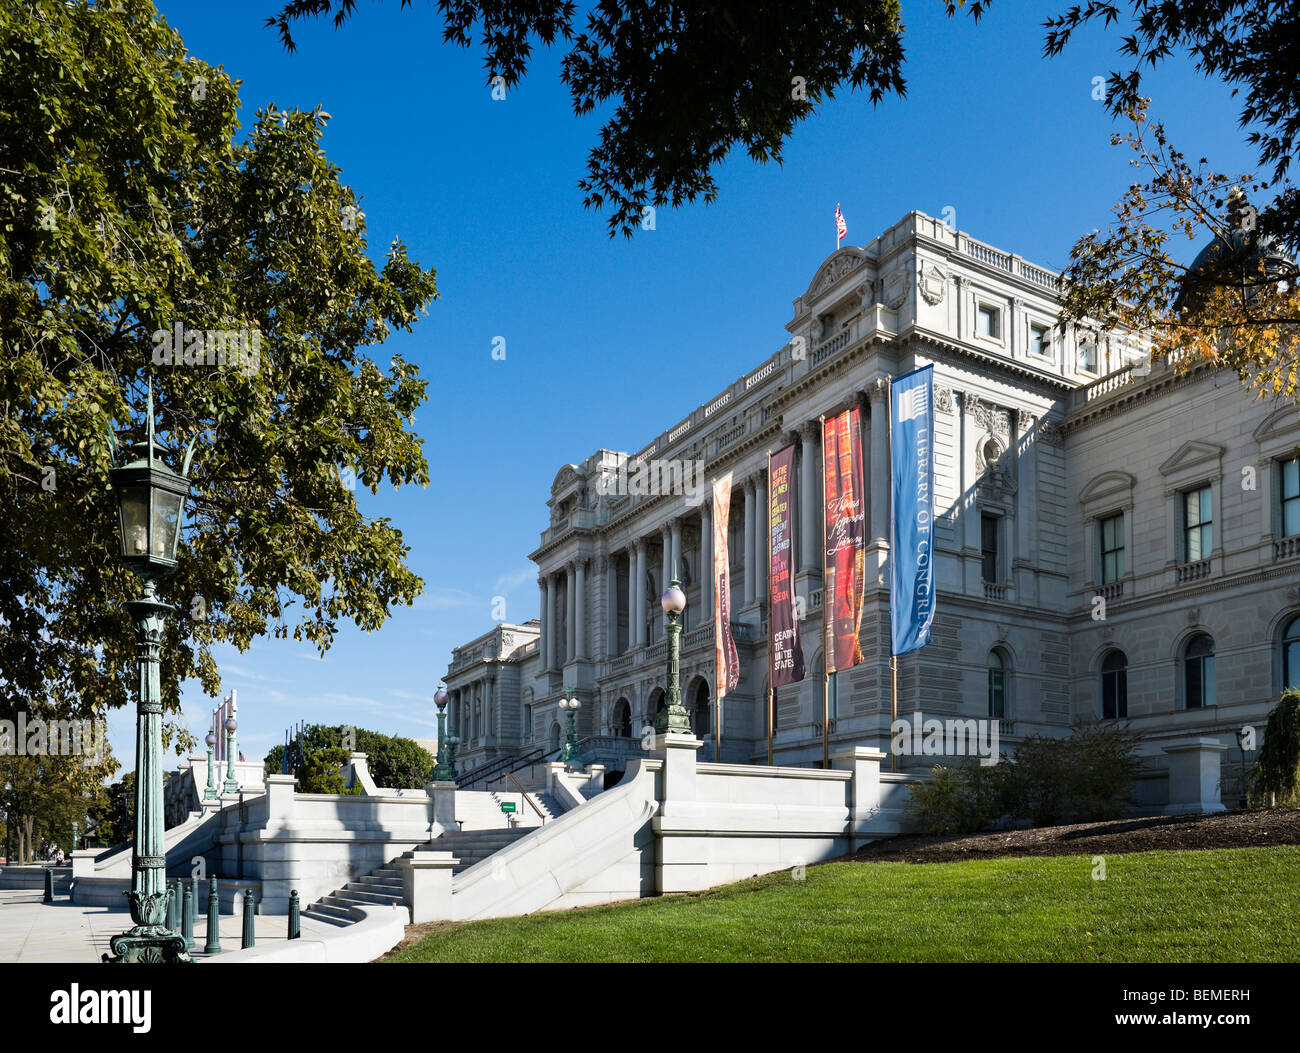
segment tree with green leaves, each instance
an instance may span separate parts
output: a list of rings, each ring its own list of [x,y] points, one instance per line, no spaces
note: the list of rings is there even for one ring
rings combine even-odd
[[[89,716],[127,703],[133,694],[136,644],[124,604],[140,588],[119,561],[115,501],[107,483],[116,433],[140,441],[146,384],[151,382],[160,436],[173,451],[193,440],[193,497],[175,572],[160,584],[160,597],[184,612],[168,621],[161,659],[165,706],[175,711],[179,682],[196,676],[213,697],[221,688],[211,648],[220,641],[244,649],[258,636],[291,637],[327,649],[342,618],[371,631],[421,592],[401,531],[389,520],[363,516],[354,489],[428,483],[427,465],[412,423],[427,384],[402,356],[372,353],[394,329],[408,330],[436,296],[435,278],[395,240],[377,266],[368,252],[364,214],[319,145],[329,114],[262,108],[240,138],[237,85],[222,68],[195,58],[147,0],[23,0],[0,7],[0,417],[0,713],[47,703],[69,715]],[[187,731],[171,726],[178,752],[193,746]]]
[[[1129,328],[1151,336],[1156,358],[1168,358],[1181,372],[1205,365],[1231,370],[1259,395],[1300,400],[1296,366],[1300,311],[1300,190],[1290,177],[1290,164],[1300,147],[1300,7],[1263,0],[1201,0],[1177,4],[1156,0],[1131,0],[1126,4],[1089,0],[1045,21],[1044,55],[1060,55],[1083,27],[1120,27],[1120,66],[1107,76],[1105,105],[1130,128],[1112,140],[1133,150],[1132,163],[1140,174],[1116,206],[1110,227],[1084,236],[1075,245],[1063,279],[1065,324]],[[1152,101],[1143,96],[1143,74],[1176,56],[1189,58],[1200,73],[1228,84],[1243,100],[1238,119],[1268,176],[1217,171],[1207,157],[1193,163],[1170,142],[1161,123],[1148,117]],[[1205,245],[1199,253],[1180,251],[1179,242]]]
[[[312,724],[303,730],[303,753],[309,756],[315,752],[336,749],[366,753],[368,769],[377,786],[388,788],[420,788],[430,779],[435,761],[430,752],[411,739],[343,725],[333,726]],[[266,754],[264,764],[267,774],[278,774],[283,768],[285,746],[277,745]]]
[[[843,89],[864,90],[874,105],[889,95],[905,96],[903,27],[899,0],[756,0],[744,4],[696,0],[667,4],[644,0],[599,0],[585,10],[585,24],[576,25],[577,7],[571,0],[437,0],[444,42],[468,49],[478,34],[488,86],[513,91],[528,70],[535,42],[550,48],[561,42],[565,50],[560,74],[577,116],[612,107],[588,156],[587,173],[578,183],[586,208],[608,208],[608,233],[631,237],[651,209],[717,199],[718,187],[711,171],[736,149],[758,162],[779,162],[796,126]],[[277,29],[286,49],[294,51],[293,26],[304,19],[332,15],[335,28],[344,26],[355,12],[357,0],[288,0],[266,23]]]

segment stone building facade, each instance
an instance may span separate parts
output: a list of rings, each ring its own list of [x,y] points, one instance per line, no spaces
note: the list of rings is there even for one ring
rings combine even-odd
[[[681,656],[683,697],[710,760],[714,744],[710,480],[734,472],[729,542],[734,629],[743,667],[738,688],[723,701],[722,761],[766,762],[766,470],[768,453],[797,444],[796,584],[808,677],[778,691],[773,755],[777,764],[820,764],[822,753],[820,418],[860,405],[868,496],[867,593],[861,633],[864,663],[835,677],[829,720],[832,751],[854,744],[889,749],[891,713],[888,619],[888,379],[930,363],[935,367],[936,612],[931,644],[898,661],[898,714],[999,719],[1004,751],[1031,734],[1065,734],[1075,719],[1125,719],[1145,737],[1144,803],[1160,806],[1169,746],[1208,736],[1235,750],[1238,727],[1262,722],[1285,681],[1300,679],[1300,565],[1299,414],[1258,402],[1232,376],[1201,368],[1185,375],[1146,360],[1140,340],[1126,334],[1078,329],[1058,332],[1056,275],[914,211],[865,247],[844,247],[825,260],[793,307],[785,346],[630,455],[605,449],[560,469],[551,487],[548,524],[530,558],[538,565],[541,618],[524,626],[501,625],[455,652],[447,680],[462,772],[496,757],[558,747],[563,721],[556,704],[567,686],[584,702],[577,723],[591,757],[614,769],[640,750],[642,730],[660,706],[666,649],[658,597],[676,570],[687,597]],[[902,767],[929,766],[935,759],[904,757]]]

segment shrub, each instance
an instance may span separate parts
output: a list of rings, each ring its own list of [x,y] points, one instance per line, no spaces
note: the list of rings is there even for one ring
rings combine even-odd
[[[390,736],[356,727],[353,749],[367,754],[367,765],[376,785],[391,788],[420,788],[430,780],[435,761],[431,754],[413,740],[398,736]],[[307,755],[316,750],[342,748],[345,726],[308,725],[303,732],[303,747]],[[270,750],[265,759],[265,769],[270,775],[280,772],[283,762],[284,746],[278,745]]]
[[[935,766],[928,782],[912,784],[912,818],[926,833],[945,835],[974,832],[985,829],[999,819],[1026,820],[1036,825],[1111,819],[1122,814],[1131,794],[1139,763],[1134,751],[1139,736],[1118,726],[1078,723],[1069,738],[1027,737],[1013,758],[985,768],[974,761],[954,766]]]
[[[304,770],[300,782],[299,791],[305,793],[348,795],[359,795],[361,791],[359,784],[349,788],[345,777],[338,770],[349,762],[349,754],[341,748],[332,747],[311,751],[306,753]]]
[[[1300,805],[1300,691],[1289,689],[1284,691],[1278,703],[1269,714],[1258,759],[1252,767],[1250,775],[1250,792],[1252,803],[1290,807]]]

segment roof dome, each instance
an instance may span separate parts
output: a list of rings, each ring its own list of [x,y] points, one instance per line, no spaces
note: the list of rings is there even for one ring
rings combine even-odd
[[[1230,229],[1228,236],[1217,236],[1198,253],[1184,276],[1173,306],[1175,314],[1182,310],[1197,294],[1236,279],[1257,273],[1259,265],[1262,261],[1265,274],[1290,275],[1295,273],[1296,265],[1279,240],[1272,236],[1258,232],[1252,222],[1247,230],[1248,201],[1238,187],[1233,187],[1228,195],[1226,216]]]

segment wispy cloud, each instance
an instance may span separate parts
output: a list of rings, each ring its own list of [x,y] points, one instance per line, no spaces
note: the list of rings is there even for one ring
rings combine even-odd
[[[464,590],[452,588],[434,588],[427,591],[417,598],[413,605],[416,610],[445,610],[474,605],[484,603],[481,599]]]
[[[506,593],[531,580],[535,580],[538,570],[534,567],[528,567],[519,571],[501,576],[496,580],[495,589],[498,593]]]

